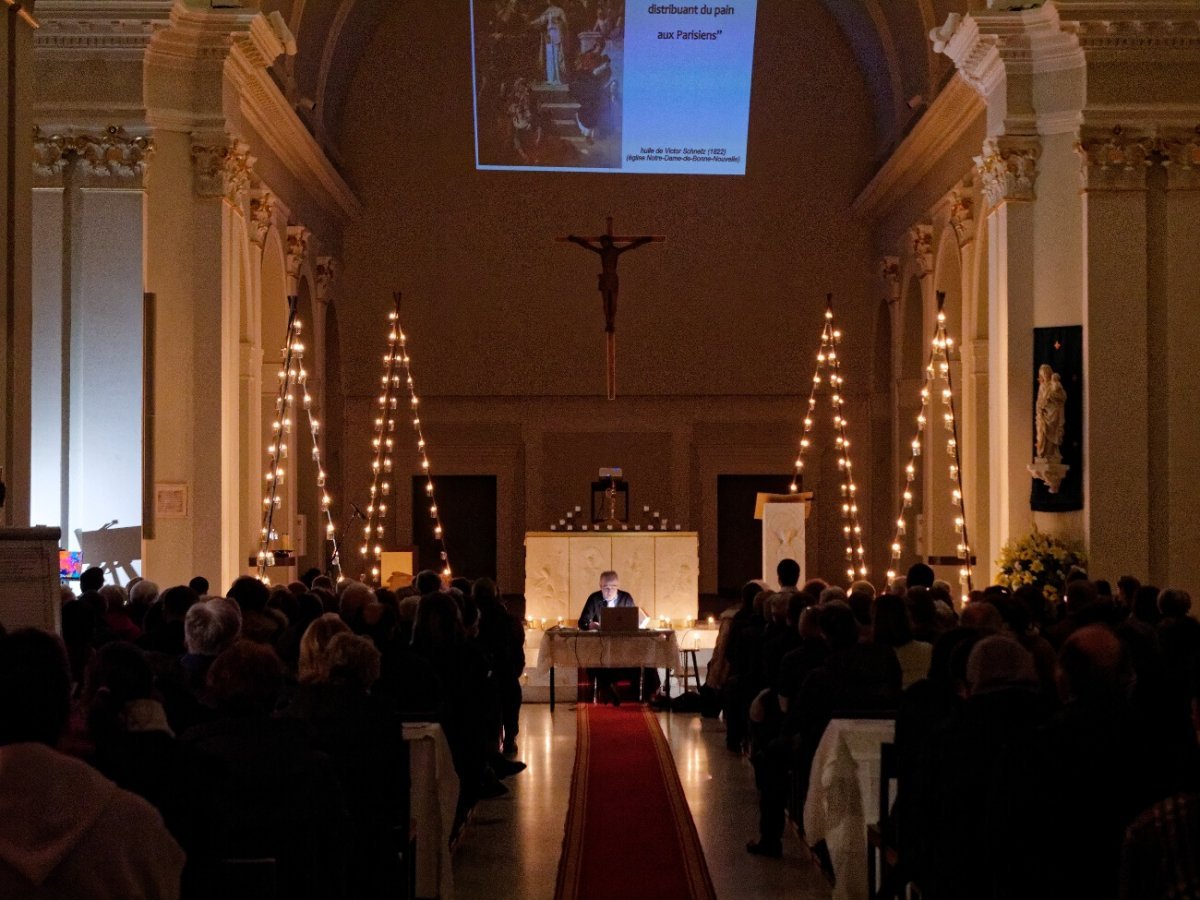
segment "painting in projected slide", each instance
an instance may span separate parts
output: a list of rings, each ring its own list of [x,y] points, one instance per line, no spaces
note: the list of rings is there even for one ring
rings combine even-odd
[[[476,161],[478,169],[496,169],[744,175],[757,0],[720,4],[632,3],[621,0],[472,0],[472,22],[476,128]]]

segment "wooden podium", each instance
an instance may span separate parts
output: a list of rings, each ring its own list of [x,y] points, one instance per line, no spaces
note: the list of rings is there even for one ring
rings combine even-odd
[[[800,585],[806,581],[806,522],[811,508],[812,492],[783,494],[758,493],[756,500],[755,518],[762,521],[762,579],[778,589],[776,567],[782,559],[791,558],[800,565]]]
[[[668,618],[680,623],[685,618],[696,618],[698,605],[698,537],[696,532],[605,531],[579,532],[528,532],[525,539],[525,592],[527,617],[546,620],[555,625],[561,616],[564,624],[576,624],[586,598],[599,588],[599,573],[611,569],[619,573],[621,589],[627,591],[651,619]]]

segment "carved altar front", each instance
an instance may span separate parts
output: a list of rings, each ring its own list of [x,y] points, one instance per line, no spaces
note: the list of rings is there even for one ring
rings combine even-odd
[[[555,624],[560,617],[568,624],[576,622],[588,595],[598,589],[600,572],[612,569],[619,574],[621,586],[652,619],[666,618],[681,623],[684,618],[696,618],[698,606],[698,537],[696,532],[528,532],[525,541],[525,591],[527,617]]]

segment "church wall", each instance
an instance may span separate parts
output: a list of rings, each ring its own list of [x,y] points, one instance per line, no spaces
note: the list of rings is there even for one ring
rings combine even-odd
[[[416,4],[399,5],[379,30],[351,90],[339,139],[348,177],[365,203],[365,216],[345,232],[339,313],[348,407],[344,457],[347,496],[365,497],[369,437],[364,403],[375,382],[391,291],[404,291],[402,312],[435,473],[438,467],[437,428],[457,419],[520,429],[524,515],[502,526],[502,559],[519,572],[519,534],[549,525],[548,512],[585,504],[595,463],[624,465],[637,493],[666,516],[702,533],[702,591],[716,588],[715,547],[704,546],[704,534],[715,529],[715,510],[695,490],[715,492],[715,470],[704,460],[715,453],[697,433],[732,422],[770,436],[770,447],[721,449],[721,472],[790,474],[815,361],[825,294],[833,291],[843,332],[847,410],[861,497],[867,489],[872,445],[869,405],[878,296],[867,228],[848,209],[868,175],[873,143],[870,109],[855,64],[833,21],[818,3],[803,2],[802,9],[761,8],[747,176],[702,178],[474,171],[468,32],[464,18]],[[622,256],[616,402],[604,400],[603,325],[592,254],[552,240],[569,232],[597,233],[611,211],[617,230],[665,234],[667,241]],[[835,517],[814,532],[833,535],[832,545],[819,551],[817,570],[836,579],[844,567],[840,523]],[[582,455],[607,434],[607,462]],[[870,554],[888,537],[866,521]],[[830,428],[824,397],[817,427]],[[811,459],[812,478],[827,477]]]

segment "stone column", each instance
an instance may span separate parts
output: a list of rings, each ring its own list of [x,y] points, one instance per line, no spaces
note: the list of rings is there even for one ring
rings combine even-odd
[[[1088,508],[1087,536],[1094,568],[1109,574],[1150,573],[1150,463],[1148,435],[1151,424],[1147,401],[1149,386],[1147,231],[1147,174],[1154,142],[1148,135],[1118,130],[1084,130],[1080,143],[1084,194],[1086,291],[1085,304],[1085,453],[1088,464],[1084,474]]]
[[[31,376],[32,307],[31,302],[31,208],[32,190],[27,137],[33,128],[31,119],[33,79],[32,51],[34,26],[32,18],[18,6],[0,7],[0,44],[5,48],[0,57],[0,76],[6,88],[0,92],[0,117],[3,121],[5,138],[0,144],[0,196],[5,208],[0,220],[0,304],[0,313],[4,320],[4,338],[0,345],[0,383],[3,387],[3,402],[0,406],[0,482],[6,487],[6,498],[0,510],[0,526],[25,526],[29,524],[30,496]]]
[[[1162,237],[1165,314],[1162,318],[1161,336],[1167,346],[1165,363],[1152,367],[1151,379],[1166,379],[1169,387],[1165,441],[1169,467],[1166,482],[1168,536],[1164,539],[1165,567],[1159,576],[1162,584],[1192,589],[1200,584],[1200,556],[1194,552],[1194,536],[1200,533],[1200,504],[1196,501],[1200,484],[1200,453],[1195,452],[1200,412],[1200,370],[1195,361],[1196,348],[1200,346],[1200,318],[1196,314],[1196,293],[1200,278],[1200,154],[1200,131],[1179,129],[1165,132],[1162,147],[1166,166],[1165,227]],[[1158,516],[1152,511],[1152,524]]]

